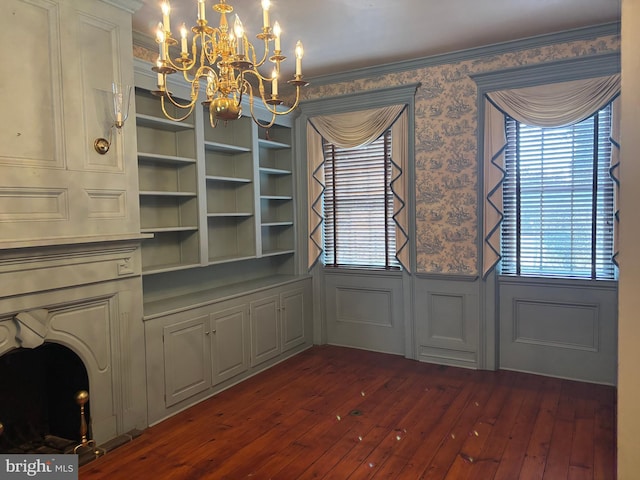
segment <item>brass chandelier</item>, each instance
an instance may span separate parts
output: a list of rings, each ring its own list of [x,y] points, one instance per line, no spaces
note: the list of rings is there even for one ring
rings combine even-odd
[[[240,118],[242,111],[241,103],[244,96],[248,96],[251,116],[256,123],[265,128],[272,126],[277,116],[289,114],[298,106],[300,87],[309,84],[302,79],[301,62],[303,55],[303,45],[299,40],[295,47],[296,65],[294,78],[286,82],[296,87],[295,102],[288,108],[277,108],[284,103],[277,94],[281,62],[286,59],[280,48],[281,29],[277,21],[271,28],[269,17],[270,0],[262,0],[263,20],[262,30],[255,36],[265,44],[262,57],[258,59],[254,46],[248,39],[238,15],[235,15],[233,31],[229,29],[227,14],[233,13],[233,7],[222,0],[211,8],[220,15],[218,27],[209,26],[207,21],[205,0],[198,0],[197,23],[191,29],[193,36],[190,43],[186,26],[182,24],[180,37],[180,57],[171,59],[170,48],[178,45],[178,41],[172,37],[170,22],[170,6],[168,0],[164,0],[162,5],[163,21],[158,26],[156,38],[159,48],[158,64],[151,69],[157,73],[158,90],[151,92],[160,97],[163,111],[166,117],[175,121],[182,121],[192,113],[198,100],[201,83],[205,86],[206,100],[201,103],[209,108],[210,126],[215,127],[220,120],[226,122]],[[190,86],[190,100],[186,102],[177,100],[167,88],[167,76],[182,71],[185,80]],[[254,98],[258,96],[271,116],[270,121],[260,121],[254,113]],[[267,59],[275,65],[270,76],[263,76],[258,69],[264,65]],[[166,101],[187,113],[182,116],[173,116],[167,112]],[[271,40],[273,43],[273,52],[269,55]],[[270,94],[266,92],[265,85],[269,86]],[[247,78],[254,77],[253,85]]]

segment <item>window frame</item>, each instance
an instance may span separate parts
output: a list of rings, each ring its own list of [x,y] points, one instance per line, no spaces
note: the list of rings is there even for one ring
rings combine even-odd
[[[323,230],[323,263],[326,268],[358,268],[372,270],[398,270],[402,268],[396,257],[396,240],[395,223],[393,219],[393,192],[391,186],[392,179],[391,172],[392,168],[391,161],[392,128],[389,128],[375,140],[365,147],[341,148],[323,138],[323,148],[325,160],[325,191],[323,195],[323,208],[325,212]],[[384,264],[364,263],[346,263],[340,262],[340,251],[338,237],[343,235],[348,242],[351,236],[339,233],[343,229],[338,227],[339,218],[338,209],[345,194],[336,188],[336,171],[340,171],[335,164],[341,159],[345,160],[345,156],[349,156],[349,152],[364,150],[376,142],[375,150],[379,150],[382,143],[382,158],[378,155],[375,159],[375,168],[381,170],[384,186],[376,185],[383,192],[376,197],[378,202],[383,201],[382,206],[375,211],[382,210],[382,218],[384,234],[384,241],[376,243],[384,252]],[[353,168],[358,163],[366,163],[365,159],[357,158],[355,162],[349,162]],[[365,188],[377,187],[372,182],[367,182]],[[350,248],[344,256],[349,256]],[[378,176],[376,180],[382,179]]]
[[[477,110],[478,114],[477,145],[478,185],[484,185],[484,142],[485,128],[484,123],[486,94],[494,91],[515,89],[619,74],[621,69],[620,51],[594,56],[577,57],[569,59],[475,74],[469,76],[477,85]],[[478,259],[477,272],[483,272],[483,257],[484,193],[482,188],[478,188],[477,200],[478,210]],[[607,280],[599,279],[595,280],[564,278],[538,277],[543,279],[543,283],[550,285],[557,284],[589,284],[618,282],[616,280]],[[501,276],[494,268],[488,275],[489,279],[493,278],[507,281],[512,284],[520,279],[522,283],[529,283],[533,277],[514,277],[509,275]],[[487,300],[492,294],[492,289],[486,290]]]
[[[501,260],[498,265],[500,276],[578,279],[589,280],[615,280],[617,273],[614,258],[614,196],[615,186],[609,172],[613,149],[610,138],[613,122],[612,101],[587,118],[571,126],[559,127],[543,127],[529,126],[509,116],[505,116],[507,145],[504,153],[503,218],[500,226],[501,234]],[[551,242],[551,258],[535,247],[526,247],[521,229],[521,215],[529,216],[538,214],[541,224],[533,224],[531,228],[543,230],[542,222],[558,222],[561,208],[552,206],[548,215],[544,216],[544,209],[549,199],[545,194],[553,191],[564,199],[569,196],[571,205],[565,205],[572,210],[577,209],[582,212],[582,221],[571,222],[571,244],[585,240],[588,231],[588,247],[579,248],[567,247],[571,261],[569,267],[552,270],[553,256],[566,251],[562,247],[558,247],[550,237],[542,234],[541,241],[545,238]],[[562,149],[588,145],[590,149],[588,154],[578,154],[578,158],[571,156],[571,185],[561,185],[550,176],[551,190],[542,183],[529,184],[527,176],[521,177],[521,162],[539,169],[541,173],[568,163],[565,156],[557,157],[561,152],[557,147],[561,131],[571,128],[571,140],[562,144]],[[523,200],[533,195],[540,196],[539,205],[530,198],[528,207],[522,204]],[[526,150],[532,148],[534,135],[542,144],[536,144],[536,152],[527,154]],[[542,265],[537,268],[523,266],[528,261],[537,261]],[[588,273],[584,267],[579,268],[581,254],[585,256],[584,264],[588,264]],[[525,134],[525,145],[515,145],[521,138],[521,131]],[[538,149],[545,149],[544,158],[537,158]],[[582,200],[574,198],[581,193],[589,196]],[[520,147],[525,148],[524,158],[520,157]],[[579,129],[573,128],[584,122],[590,122]],[[526,185],[528,193],[520,191]],[[601,133],[600,128],[604,123],[606,127]],[[573,234],[573,227],[577,228],[577,235]],[[603,111],[607,114],[604,120],[601,115]]]
[[[330,97],[321,97],[300,102],[300,115],[296,118],[294,131],[295,137],[294,143],[297,157],[306,158],[307,144],[306,133],[308,121],[314,117],[352,112],[403,104],[407,109],[407,167],[403,173],[406,177],[407,187],[405,194],[405,207],[408,211],[408,232],[415,232],[415,94],[421,83],[411,83],[397,86],[370,90]],[[310,232],[305,228],[305,235],[298,235],[298,251],[303,253],[297,257],[301,269],[306,271],[313,269],[305,264],[309,251],[309,238]],[[386,275],[397,275],[405,269],[397,270],[371,269],[364,267],[329,267],[335,274],[341,269],[345,272],[371,272]],[[306,196],[308,192],[307,182],[310,175],[306,162],[302,162],[299,179],[298,190]],[[414,235],[409,235],[407,247],[409,254],[409,271],[415,271],[416,260],[415,255],[415,239]],[[309,217],[309,204],[306,208],[300,209],[297,224],[307,226]],[[325,268],[319,260],[314,264]]]

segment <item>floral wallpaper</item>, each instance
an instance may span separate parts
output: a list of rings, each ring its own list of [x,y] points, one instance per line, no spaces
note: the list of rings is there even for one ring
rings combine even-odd
[[[304,99],[342,95],[360,91],[410,83],[422,82],[416,94],[415,128],[416,196],[416,226],[417,272],[473,275],[478,274],[478,237],[477,196],[478,180],[476,160],[477,98],[475,82],[468,76],[477,73],[589,55],[619,51],[621,39],[616,35],[559,44],[429,67],[371,78],[315,87],[311,85],[305,89]]]

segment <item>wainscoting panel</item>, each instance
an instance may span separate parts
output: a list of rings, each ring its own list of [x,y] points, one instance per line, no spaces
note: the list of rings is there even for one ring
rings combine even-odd
[[[477,368],[478,346],[478,303],[477,282],[465,280],[442,280],[431,278],[417,278],[415,292],[415,319],[418,359],[422,361]]]
[[[616,384],[616,372],[617,330],[616,326],[617,294],[615,284],[578,282],[559,282],[554,286],[550,281],[545,283],[502,278],[499,285],[500,303],[500,368],[522,371],[592,382],[608,384]]]
[[[599,316],[599,309],[597,304],[586,305],[570,304],[558,302],[544,302],[514,299],[515,313],[513,317],[513,342],[563,348],[585,350],[597,352],[598,348]]]
[[[325,312],[328,343],[396,354],[404,354],[404,337],[402,277],[383,273],[361,273],[363,274],[325,272],[324,279],[326,291]]]

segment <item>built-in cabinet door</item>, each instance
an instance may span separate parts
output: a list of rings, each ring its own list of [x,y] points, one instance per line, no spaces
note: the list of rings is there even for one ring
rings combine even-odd
[[[280,295],[280,303],[281,307],[280,314],[281,318],[282,350],[286,351],[305,342],[305,330],[304,326],[305,310],[304,288],[296,288]]]
[[[192,319],[163,327],[164,362],[165,374],[165,406],[171,406],[211,387],[211,357],[209,335],[209,315],[203,315]]]
[[[279,295],[273,295],[259,300],[251,301],[250,306],[251,332],[251,346],[252,350],[251,361],[252,367],[263,362],[278,356],[281,350],[279,317],[280,299]]]
[[[215,385],[245,371],[249,368],[249,354],[248,341],[249,323],[248,306],[245,304],[222,310],[211,314],[211,337],[213,384]]]

